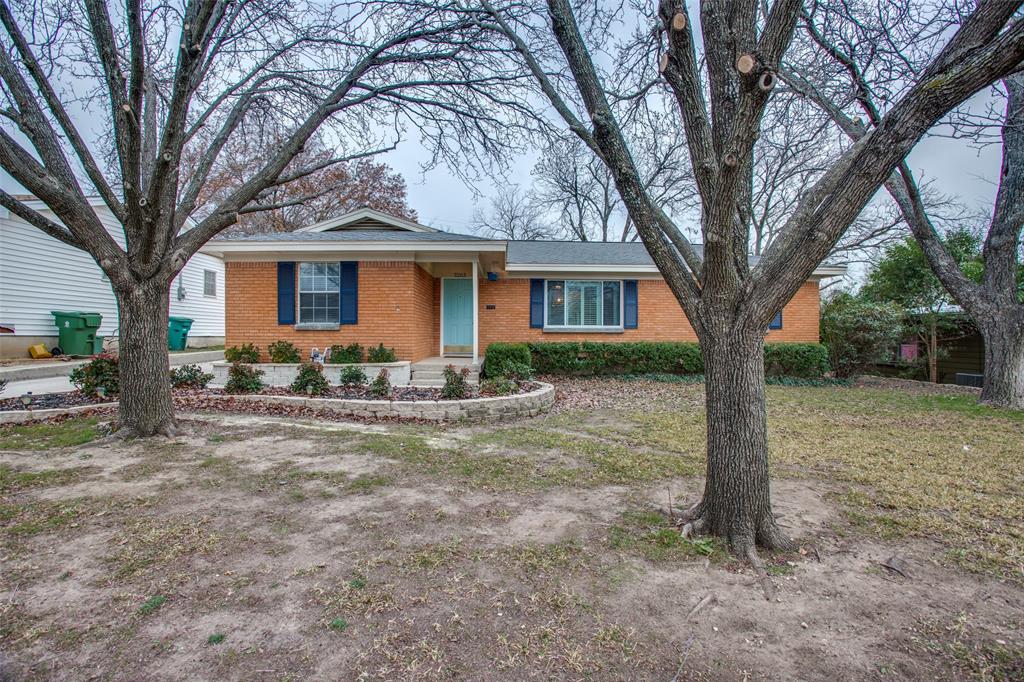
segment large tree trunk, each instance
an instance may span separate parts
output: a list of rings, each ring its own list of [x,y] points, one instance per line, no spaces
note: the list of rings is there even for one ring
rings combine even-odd
[[[693,529],[719,536],[727,540],[734,553],[740,556],[751,556],[756,546],[772,549],[786,548],[790,544],[778,528],[771,508],[768,461],[763,334],[730,331],[721,336],[701,338],[706,377],[707,449],[706,483],[703,499],[692,512]]]
[[[168,348],[169,282],[148,282],[128,288],[115,287],[115,293],[118,301],[120,318],[119,345],[120,392],[118,431],[128,437],[143,437],[159,434],[172,435],[176,429],[169,377]]]
[[[1024,321],[1000,319],[996,322],[982,325],[982,333],[984,341],[985,360],[984,383],[980,400],[984,403],[1005,407],[1024,409]]]

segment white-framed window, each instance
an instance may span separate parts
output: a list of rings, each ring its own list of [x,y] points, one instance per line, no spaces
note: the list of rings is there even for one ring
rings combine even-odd
[[[618,280],[547,280],[545,288],[545,328],[562,329],[606,329],[617,330],[622,329],[623,304],[622,293],[622,282]]]
[[[299,266],[299,287],[298,291],[299,305],[298,324],[339,324],[340,286],[340,264],[336,262],[301,262]]]
[[[217,273],[213,270],[204,270],[204,285],[204,296],[209,297],[217,297]]]

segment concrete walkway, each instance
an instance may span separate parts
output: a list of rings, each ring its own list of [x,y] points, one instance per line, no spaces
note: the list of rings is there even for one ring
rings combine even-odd
[[[30,392],[36,395],[51,393],[67,392],[75,390],[75,386],[70,381],[65,373],[64,375],[39,378],[33,378],[10,381],[0,394],[0,399],[20,396]],[[194,364],[199,364],[204,372],[212,373],[212,362],[197,362],[193,360]],[[171,365],[189,364],[186,362],[176,362]],[[181,353],[175,355],[198,355]]]
[[[88,358],[67,361],[41,361],[0,367],[0,379],[6,379],[10,382],[61,377],[65,377],[70,374],[73,369],[88,362]],[[203,350],[199,349],[195,351],[169,353],[169,363],[171,367],[187,364],[199,364],[223,360],[223,350]]]

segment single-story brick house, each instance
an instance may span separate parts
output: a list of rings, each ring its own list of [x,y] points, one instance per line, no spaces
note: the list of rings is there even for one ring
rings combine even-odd
[[[642,244],[491,239],[445,232],[366,208],[289,233],[275,233],[214,239],[201,251],[224,259],[226,274],[226,345],[255,343],[265,350],[268,343],[287,339],[303,350],[355,343],[393,347],[399,359],[417,361],[436,356],[472,358],[475,363],[490,343],[498,341],[579,340],[684,341],[697,339],[686,318]],[[821,266],[776,317],[766,335],[767,341],[815,342],[819,340],[819,280],[844,274],[843,267]]]

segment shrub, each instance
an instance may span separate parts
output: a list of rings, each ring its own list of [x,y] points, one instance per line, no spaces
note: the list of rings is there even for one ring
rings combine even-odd
[[[354,343],[347,346],[336,345],[332,345],[331,349],[329,362],[332,364],[348,364],[361,363],[363,360],[363,348],[359,343]]]
[[[833,296],[822,304],[821,325],[821,339],[828,349],[830,364],[837,377],[846,377],[861,373],[874,364],[888,360],[893,349],[900,343],[903,334],[901,309],[893,303],[873,303],[843,292]]]
[[[393,348],[385,348],[382,342],[376,347],[370,348],[367,353],[367,362],[372,363],[389,363],[396,362],[397,358]]]
[[[362,385],[367,383],[367,377],[362,368],[355,366],[348,366],[341,369],[339,376],[339,382],[343,385],[349,386],[354,385]]]
[[[304,393],[310,395],[320,395],[329,390],[330,385],[324,375],[323,368],[320,364],[310,363],[302,363],[299,368],[295,379],[290,386],[290,390],[295,393]]]
[[[170,374],[171,385],[175,388],[190,388],[201,389],[205,388],[214,377],[213,374],[203,372],[200,366],[195,364],[187,364],[171,369]]]
[[[804,378],[819,378],[829,371],[828,354],[827,348],[821,344],[809,343],[771,343],[765,345],[765,355],[764,359],[766,376],[782,376]]]
[[[369,385],[369,391],[373,397],[382,399],[390,396],[391,392],[391,386],[389,378],[389,374],[386,368],[382,368],[378,374]]]
[[[240,347],[234,346],[230,347],[225,350],[225,360],[232,363],[238,362],[257,363],[260,361],[260,348],[250,343],[245,343]]]
[[[267,349],[270,360],[273,363],[292,364],[302,362],[298,348],[293,343],[283,340],[279,340],[268,345]]]
[[[106,396],[111,397],[119,394],[119,377],[118,356],[110,354],[100,354],[88,362],[75,368],[70,374],[70,381],[80,390],[88,396],[97,396],[99,389],[103,389]]]
[[[457,371],[454,366],[449,364],[443,370],[443,374],[445,382],[440,392],[442,398],[448,400],[460,400],[468,397],[470,389],[468,381],[469,370],[466,366]]]
[[[264,385],[261,379],[264,371],[240,361],[234,361],[228,371],[228,380],[225,385],[225,391],[228,393],[235,393],[240,394],[257,392],[262,389]]]
[[[528,344],[532,359],[532,367],[537,373],[585,376],[602,375],[649,374],[700,375],[705,371],[699,344],[690,342],[539,342]],[[803,377],[818,377],[828,370],[827,350],[819,344],[774,343],[765,345],[765,361],[767,374]],[[498,375],[500,368],[492,372],[491,376]]]
[[[513,394],[517,392],[519,387],[516,382],[511,379],[500,376],[485,379],[481,384],[480,395],[489,397],[498,396],[505,396]]]
[[[501,368],[507,367],[511,363],[517,363],[530,368],[532,360],[529,346],[525,343],[509,343],[498,342],[490,344],[487,348],[483,368],[483,376],[488,377],[504,376],[500,373]]]
[[[598,375],[636,373],[698,374],[703,372],[703,363],[698,344],[690,342],[625,342],[621,343],[599,342],[545,342],[529,344],[532,360],[532,369],[542,374]]]

